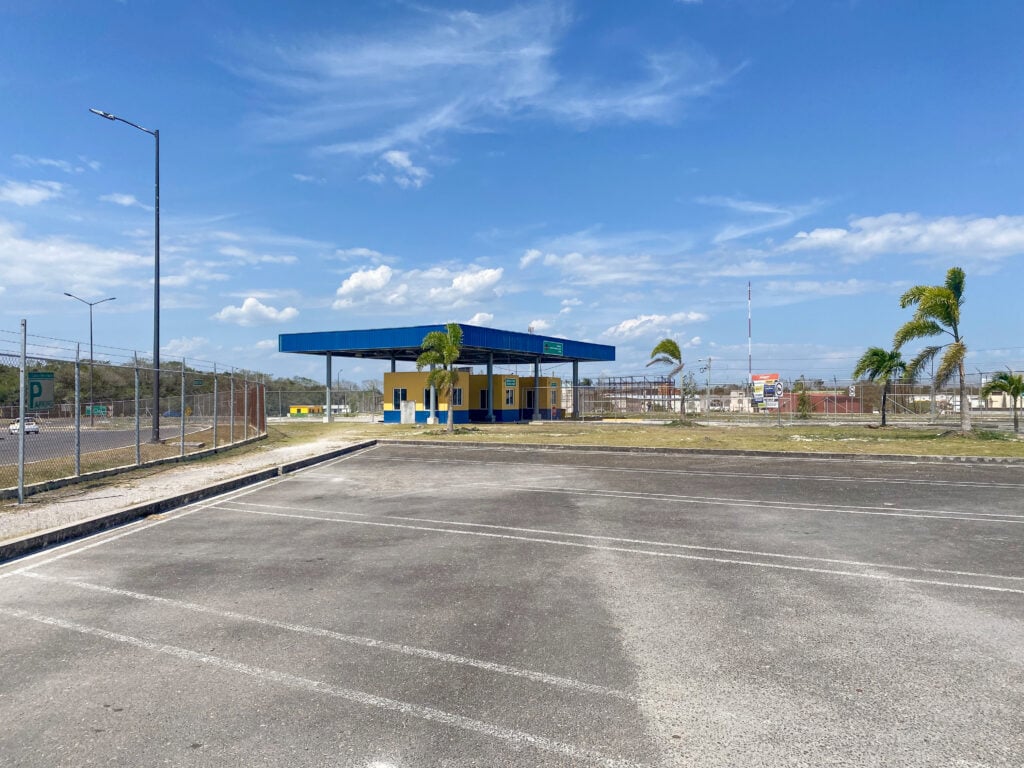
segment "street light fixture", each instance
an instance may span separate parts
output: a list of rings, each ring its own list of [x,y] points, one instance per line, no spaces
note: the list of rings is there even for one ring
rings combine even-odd
[[[64,292],[64,295],[75,299],[89,306],[89,327],[90,351],[89,402],[90,426],[94,426],[94,417],[95,409],[93,391],[93,366],[94,362],[93,345],[93,307],[99,304],[109,301],[113,301],[117,297],[111,297],[91,302],[88,301],[68,292]]]
[[[155,140],[155,237],[154,260],[154,320],[153,359],[154,375],[151,443],[160,442],[159,418],[160,414],[159,376],[160,370],[159,352],[160,346],[160,152],[159,130],[150,130],[125,119],[101,110],[90,108],[90,112],[108,120],[121,122],[153,136]]]

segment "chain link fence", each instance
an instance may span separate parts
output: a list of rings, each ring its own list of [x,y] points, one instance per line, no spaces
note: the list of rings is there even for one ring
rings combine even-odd
[[[760,422],[771,419],[789,421],[800,419],[837,420],[872,422],[880,419],[883,387],[881,383],[835,379],[830,381],[782,378],[783,393],[778,408],[755,407],[750,389],[741,384],[700,386],[692,381],[685,383],[685,410],[688,417]],[[599,379],[590,385],[577,387],[578,419],[627,418],[674,419],[680,416],[681,404],[679,379],[636,376]],[[886,400],[887,421],[958,424],[960,413],[959,387],[956,381],[940,389],[927,384],[895,381],[889,384]],[[977,422],[1009,423],[1013,403],[1007,395],[998,392],[982,398],[981,387],[992,375],[980,371],[967,382],[966,390],[973,418]],[[568,416],[572,416],[573,395],[570,381],[563,384],[563,401]]]
[[[266,388],[256,375],[172,362],[160,367],[156,419],[154,415],[154,369],[134,360],[119,364],[61,358],[26,349],[23,370],[21,353],[0,349],[0,495],[23,497],[25,487],[86,475],[99,471],[133,467],[240,443],[266,434]],[[22,398],[25,404],[24,429],[19,416]]]
[[[266,413],[269,418],[279,418],[322,420],[327,414],[326,387],[319,387],[315,389],[291,390],[269,390],[266,394]],[[334,419],[375,420],[383,417],[383,394],[379,388],[332,388],[330,406]]]

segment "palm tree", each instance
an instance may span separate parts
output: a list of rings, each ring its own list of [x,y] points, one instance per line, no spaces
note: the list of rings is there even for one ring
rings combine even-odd
[[[917,285],[905,292],[900,300],[901,307],[917,306],[913,317],[897,330],[894,339],[894,350],[900,350],[908,341],[945,334],[952,338],[947,344],[924,347],[908,364],[905,375],[914,379],[924,364],[932,360],[944,350],[934,375],[934,385],[945,386],[956,372],[959,377],[959,391],[961,422],[961,432],[965,434],[971,430],[970,405],[966,390],[966,378],[964,369],[967,347],[960,333],[960,311],[964,301],[965,274],[961,268],[953,267],[948,270],[944,284],[939,286]]]
[[[669,338],[660,340],[651,353],[651,359],[647,365],[662,364],[672,366],[668,374],[670,383],[675,375],[683,372],[684,364],[680,348],[676,341]],[[681,417],[685,419],[686,414],[685,401],[686,394],[683,380],[681,376],[680,381],[681,409]]]
[[[1008,369],[1008,371],[996,373],[981,389],[981,397],[987,397],[993,392],[1004,392],[1011,397],[1014,430],[1015,434],[1019,432],[1019,427],[1017,403],[1018,399],[1024,396],[1024,376],[1014,373]]]
[[[424,338],[421,346],[423,350],[415,362],[418,371],[427,366],[433,366],[426,381],[445,397],[447,404],[447,429],[450,434],[454,431],[453,414],[453,393],[459,381],[458,371],[453,367],[461,354],[462,334],[461,326],[457,323],[447,323],[445,332],[431,331]]]
[[[870,347],[859,360],[853,372],[853,378],[858,379],[866,375],[869,380],[875,382],[883,380],[881,408],[881,426],[886,426],[886,408],[888,392],[891,379],[904,373],[907,366],[898,350],[888,351],[880,347]]]

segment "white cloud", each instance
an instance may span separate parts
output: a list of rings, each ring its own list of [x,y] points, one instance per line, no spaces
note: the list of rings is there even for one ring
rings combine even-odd
[[[31,206],[62,196],[64,189],[64,185],[58,182],[46,181],[33,181],[28,183],[12,181],[8,181],[0,185],[0,203],[4,202],[11,203],[20,207]]]
[[[419,306],[432,307],[459,308],[495,296],[499,291],[498,285],[503,275],[503,268],[484,268],[475,266],[459,271],[453,271],[445,267],[438,267],[400,272],[386,265],[381,265],[373,269],[364,268],[352,273],[337,290],[333,309],[346,309],[371,303],[377,306],[404,307],[416,300]]]
[[[204,337],[198,336],[194,337],[184,337],[170,340],[161,346],[161,353],[164,359],[168,358],[179,359],[201,354],[209,348],[210,340]]]
[[[493,295],[494,288],[503,276],[503,268],[472,268],[466,271],[454,274],[448,285],[429,288],[427,295],[432,302],[448,304],[455,307],[462,306],[474,299],[478,299],[485,295]]]
[[[546,320],[538,318],[530,321],[528,325],[529,331],[533,333],[541,333],[551,328],[551,324]]]
[[[323,178],[300,173],[293,173],[292,178],[302,183],[321,184],[326,183],[326,179]]]
[[[295,307],[289,307],[279,310],[273,307],[265,305],[254,297],[248,297],[240,307],[226,306],[213,316],[215,319],[243,326],[251,326],[277,322],[286,322],[295,318],[299,313]]]
[[[84,157],[77,158],[81,164],[74,164],[67,161],[41,157],[33,157],[21,154],[14,154],[11,159],[20,167],[38,167],[53,168],[68,174],[76,174],[84,172],[88,168],[95,171],[101,167],[100,163]]]
[[[289,254],[261,254],[255,253],[248,249],[233,245],[228,245],[218,249],[219,254],[229,257],[235,261],[245,264],[292,264],[298,261],[296,256]]]
[[[24,236],[13,224],[0,220],[0,274],[6,287],[20,289],[7,297],[8,304],[14,301],[14,297],[29,303],[37,293],[50,294],[69,291],[82,295],[98,294],[111,291],[125,285],[146,285],[152,279],[152,253],[139,254],[117,249],[106,249],[62,237],[52,236],[36,239]]]
[[[152,211],[153,207],[144,204],[137,200],[134,195],[119,193],[113,193],[100,196],[101,201],[109,202],[126,207],[138,207],[147,210]]]
[[[412,188],[420,189],[430,177],[430,173],[425,168],[414,165],[408,152],[395,150],[391,150],[381,155],[381,160],[391,166],[393,170],[392,180],[399,186],[405,189]]]
[[[928,219],[916,213],[890,213],[877,216],[852,219],[848,228],[821,228],[800,232],[780,247],[783,252],[803,251],[836,252],[846,261],[854,263],[866,261],[876,256],[888,254],[907,254],[968,259],[996,259],[1024,253],[1024,216],[966,217],[952,216]]]
[[[375,263],[387,260],[389,257],[378,251],[369,248],[361,247],[355,247],[344,249],[337,249],[334,254],[340,258],[345,260],[357,258]]]
[[[676,313],[670,315],[652,314],[642,315],[622,321],[618,324],[607,329],[602,335],[608,337],[627,339],[653,334],[666,335],[671,335],[673,328],[684,324],[704,321],[709,318],[703,313],[691,311]],[[699,344],[699,337],[696,337]]]
[[[417,146],[447,133],[487,130],[504,121],[530,117],[567,122],[579,127],[610,121],[667,121],[678,115],[685,104],[722,85],[732,74],[723,72],[716,61],[695,46],[676,44],[670,52],[639,51],[606,80],[586,79],[559,70],[561,41],[576,19],[568,7],[561,2],[535,2],[490,12],[444,11],[418,7],[406,24],[383,26],[378,33],[363,31],[347,36],[298,39],[287,45],[253,40],[245,63],[236,69],[240,75],[259,81],[266,89],[280,93],[278,111],[263,116],[256,124],[257,132],[270,139],[308,140],[312,137],[341,134],[342,139],[320,148],[323,152],[378,156],[399,147]],[[406,177],[410,186],[416,186],[416,177]]]
[[[381,289],[391,281],[394,272],[388,265],[382,265],[374,269],[362,269],[351,274],[336,291],[336,295],[340,297],[350,296],[358,293],[376,291]]]
[[[256,342],[254,346],[260,350],[278,351],[278,339],[271,339],[263,339]]]
[[[492,322],[494,318],[493,314],[486,312],[478,312],[469,319],[468,324],[486,326]]]
[[[519,263],[521,268],[525,268],[539,259],[544,255],[540,250],[534,249],[528,249],[521,258]]]
[[[560,314],[570,314],[574,308],[581,305],[582,301],[575,298],[568,299],[562,299],[561,305]]]
[[[721,243],[787,226],[819,209],[822,205],[818,200],[807,204],[790,206],[748,200],[724,196],[698,197],[697,202],[707,205],[725,208],[746,216],[748,220],[741,223],[732,223],[723,228],[714,238],[713,243]]]

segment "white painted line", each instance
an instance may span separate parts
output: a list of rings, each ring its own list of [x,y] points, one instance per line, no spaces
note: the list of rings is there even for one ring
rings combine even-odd
[[[978,522],[994,522],[1016,524],[1024,524],[1024,514],[1015,515],[999,513],[979,513],[892,507],[817,504],[797,502],[784,502],[769,500],[698,496],[581,488],[554,488],[481,482],[473,485],[512,489],[540,493],[554,493],[643,500],[647,501],[658,500],[698,504],[720,504],[743,507],[755,507],[761,509],[777,509],[786,511],[829,512],[897,517],[907,517]]]
[[[571,531],[542,529],[437,519],[380,514],[369,514],[346,511],[338,514],[366,518],[395,520],[417,523],[425,523],[543,535],[560,536],[591,540],[699,551],[790,560],[794,560],[879,569],[910,571],[917,573],[929,573],[963,577],[973,577],[1024,582],[1024,576],[1017,576],[892,564],[844,559],[830,558],[718,547],[652,540],[577,533]],[[246,511],[250,507],[319,513],[320,510],[289,506],[247,502],[240,511]]]
[[[688,459],[699,458],[721,463],[744,464],[753,460],[759,462],[793,462],[847,464],[876,464],[890,466],[940,466],[944,468],[957,467],[967,469],[978,467],[1001,470],[1019,469],[1021,464],[1007,464],[996,461],[982,463],[955,460],[972,456],[954,457],[916,455],[909,459],[900,455],[844,454],[839,457],[824,455],[746,455],[731,453],[713,453],[692,448],[680,453],[663,453],[633,450],[626,448],[595,451],[582,447],[563,446],[558,448],[544,448],[544,454],[605,455],[637,457],[655,457]],[[477,445],[470,442],[444,446],[430,445],[429,450],[444,448],[451,450],[487,452],[534,453],[544,444],[525,444],[521,447],[506,445]],[[414,441],[404,443],[389,442],[383,447],[409,449],[425,448]]]
[[[647,468],[611,467],[600,465],[576,465],[558,464],[559,468],[599,472],[635,473],[707,477],[733,477],[737,478],[808,481],[910,485],[922,485],[948,487],[1024,489],[1024,483],[998,483],[967,481],[928,480],[902,477],[874,477],[764,473]],[[505,471],[510,467],[530,467],[545,466],[534,462],[476,461],[460,459],[432,459],[416,457],[403,457],[384,456],[371,457],[371,461],[379,461],[423,463],[461,464],[502,467]]]
[[[264,618],[232,611],[225,611],[199,604],[164,597],[96,584],[77,579],[30,572],[19,575],[51,583],[74,586],[81,589],[133,599],[247,623],[254,623],[304,635],[330,639],[353,645],[376,649],[446,663],[476,668],[490,672],[528,680],[579,692],[604,696],[630,701],[639,701],[638,697],[616,689],[549,674],[398,643],[346,634],[325,629]]]
[[[228,493],[210,500],[198,502],[159,514],[167,516],[154,520],[152,515],[122,526],[128,530],[112,535],[105,535],[118,528],[101,531],[91,535],[88,539],[101,538],[88,544],[83,544],[81,539],[63,543],[26,556],[5,565],[6,567],[38,558],[46,558],[34,563],[0,573],[0,579],[26,572],[90,549],[108,544],[124,537],[136,534],[158,525],[173,521],[201,510],[213,508],[220,502],[227,501],[252,493],[268,484],[280,482],[281,477],[269,479]],[[55,551],[63,552],[53,556]]]
[[[66,620],[17,609],[0,607],[0,614],[80,633],[156,653],[164,654],[186,662],[205,665],[247,676],[262,682],[329,696],[366,706],[381,709],[502,740],[518,747],[527,747],[558,754],[589,764],[607,766],[611,768],[646,768],[643,764],[612,757],[567,743],[429,707],[375,695],[361,691],[266,668],[251,665],[173,645],[158,643]]]
[[[1024,595],[1023,589],[898,576],[888,574],[864,573],[843,570],[760,562],[753,561],[638,549],[627,547],[606,546],[576,542],[475,531],[458,530],[419,525],[412,525],[300,514],[264,511],[253,509],[236,510],[227,508],[231,511],[242,511],[249,514],[378,527],[425,531],[455,535],[466,535],[493,539],[542,544],[684,560],[770,569],[868,579],[880,581],[921,584],[954,588]],[[339,515],[347,514],[339,511]]]

